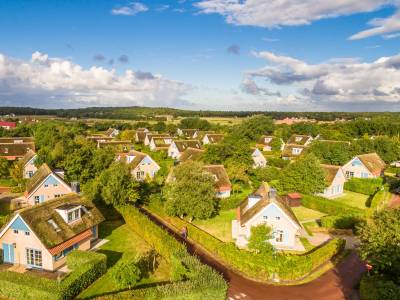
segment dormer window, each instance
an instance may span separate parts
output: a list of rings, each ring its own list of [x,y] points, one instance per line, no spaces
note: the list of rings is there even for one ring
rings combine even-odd
[[[293,154],[300,154],[302,150],[301,148],[293,148],[292,151]]]
[[[22,144],[23,142],[23,140],[14,140],[14,144]]]
[[[271,140],[271,138],[265,138],[265,143],[269,143]]]
[[[302,137],[295,137],[295,141],[298,142],[300,142],[302,139]]]
[[[8,148],[4,148],[4,153],[8,153]]]
[[[66,223],[71,223],[81,218],[81,209],[83,209],[84,208],[80,205],[76,204],[66,204],[56,208],[56,210]]]
[[[80,209],[79,208],[72,211],[68,212],[68,223],[72,222],[80,218]]]

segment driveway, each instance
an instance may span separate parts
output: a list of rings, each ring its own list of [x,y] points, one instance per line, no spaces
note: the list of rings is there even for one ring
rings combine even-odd
[[[240,274],[230,269],[218,261],[212,256],[207,253],[200,247],[190,241],[183,241],[191,254],[195,255],[204,263],[212,267],[223,275],[229,284],[228,294],[227,296],[229,300],[238,300],[242,299],[247,300],[314,300],[318,299],[329,300],[338,300],[343,299],[352,300],[359,299],[357,290],[354,288],[359,282],[362,274],[365,270],[364,266],[355,253],[353,252],[334,268],[328,271],[323,275],[312,282],[300,285],[292,286],[279,286],[262,283],[247,279]],[[178,240],[182,241],[179,233],[168,227],[167,224],[160,219],[143,211],[158,225],[165,229]]]

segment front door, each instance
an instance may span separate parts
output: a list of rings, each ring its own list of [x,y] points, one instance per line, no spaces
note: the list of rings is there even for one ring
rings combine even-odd
[[[4,243],[2,244],[3,254],[3,260],[5,263],[9,263],[14,264],[14,248],[13,244],[8,244]]]

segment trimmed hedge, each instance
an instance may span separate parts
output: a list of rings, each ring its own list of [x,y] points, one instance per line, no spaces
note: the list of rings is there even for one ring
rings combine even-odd
[[[177,241],[164,230],[155,224],[146,216],[133,206],[118,207],[118,210],[124,218],[127,225],[129,226],[145,240],[162,256],[171,264],[171,278],[177,280],[185,280],[149,288],[139,289],[124,293],[121,296],[131,297],[139,299],[226,299],[227,285],[221,275],[208,266],[201,263],[197,258],[190,255],[187,251],[185,246]]]
[[[56,280],[52,280],[45,278],[31,275],[12,272],[8,271],[0,272],[0,296],[15,299],[45,299],[43,300],[52,299],[72,299],[84,289],[106,272],[106,255],[97,253],[76,250],[67,255],[67,266],[73,271],[60,281],[60,284]]]
[[[368,195],[372,195],[374,194],[382,187],[383,183],[383,178],[379,177],[380,178],[353,178],[347,181],[344,186],[345,190],[353,191],[354,192]]]
[[[378,275],[368,276],[370,275],[364,275],[360,283],[360,296],[361,300],[400,300],[400,286],[389,280],[387,280],[383,277]]]
[[[360,217],[355,216],[351,215],[338,215],[336,216],[325,216],[320,219],[321,223],[321,226],[326,228],[341,229],[355,229],[355,228],[361,221]]]
[[[178,218],[163,215],[162,218],[177,228],[188,227],[189,238],[201,245],[208,251],[235,269],[246,274],[248,276],[258,280],[271,280],[274,273],[278,274],[281,280],[288,281],[292,281],[301,279],[306,276],[316,268],[329,260],[343,249],[345,244],[344,240],[338,239],[333,239],[326,244],[305,254],[299,255],[279,254],[274,257],[270,255],[265,255],[238,249],[234,243],[225,243],[217,239],[211,235],[188,222]]]
[[[365,212],[361,209],[353,207],[348,206],[342,203],[336,202],[334,200],[330,200],[322,197],[310,195],[303,195],[302,202],[302,206],[311,209],[320,211],[330,215],[340,215],[347,214],[345,215],[364,216]]]

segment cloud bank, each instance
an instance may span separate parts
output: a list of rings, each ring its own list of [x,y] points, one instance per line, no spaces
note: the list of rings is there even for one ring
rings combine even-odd
[[[179,106],[185,104],[181,97],[189,91],[191,87],[181,82],[171,80],[150,72],[136,71],[129,69],[119,75],[115,69],[110,70],[94,66],[86,69],[79,65],[68,60],[60,58],[51,58],[46,54],[35,52],[29,61],[18,60],[0,53],[0,105],[27,105],[45,107],[72,107],[101,105],[105,106],[142,105],[151,106],[160,105]]]
[[[272,28],[283,26],[291,26],[308,25],[317,20],[370,12],[378,10],[385,6],[400,7],[400,0],[345,0],[337,1],[315,0],[282,0],[276,1],[254,0],[201,0],[194,5],[200,9],[200,12],[208,14],[215,13],[219,14],[225,17],[226,22],[235,25],[245,25]],[[371,20],[369,24],[373,26],[373,28],[357,33],[349,38],[353,40],[365,38],[376,35],[389,35],[393,33],[400,32],[400,11],[385,19],[377,19]]]
[[[149,10],[147,6],[139,2],[133,2],[126,6],[118,7],[117,7],[111,10],[111,12],[113,15],[117,15],[132,16],[142,12],[145,12]]]
[[[257,57],[264,59],[268,64],[260,69],[245,72],[243,82],[243,91],[255,95],[273,95],[278,93],[299,101],[306,105],[307,102],[322,102],[327,103],[331,106],[347,104],[379,104],[400,105],[400,54],[390,57],[383,57],[369,63],[359,61],[355,59],[339,59],[317,64],[310,64],[292,57],[279,55],[266,51],[253,53]],[[295,93],[286,93],[288,87],[295,91]],[[270,91],[271,86],[277,89],[277,93]]]

